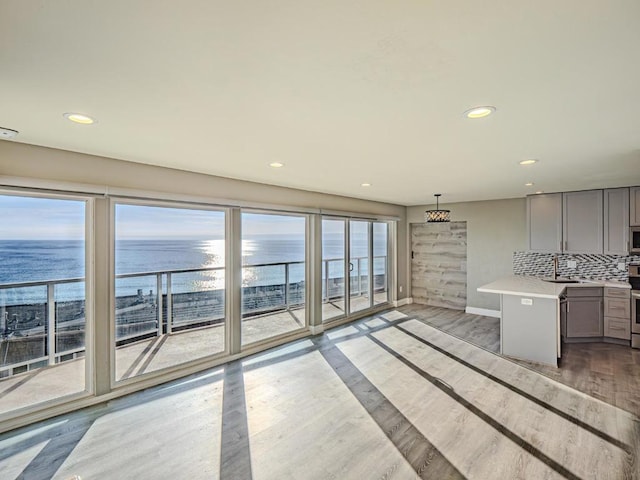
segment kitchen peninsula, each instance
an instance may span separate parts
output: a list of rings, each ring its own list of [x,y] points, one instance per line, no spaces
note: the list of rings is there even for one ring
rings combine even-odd
[[[500,332],[500,351],[502,355],[557,366],[557,360],[561,355],[560,326],[560,297],[568,284],[548,282],[534,277],[516,275],[502,278],[491,283],[481,286],[477,290],[484,293],[495,293],[500,295],[500,309],[501,313]]]
[[[516,275],[502,278],[478,288],[478,292],[499,294],[501,315],[500,332],[501,354],[515,358],[557,366],[557,361],[561,356],[561,342],[560,301],[567,288],[590,288],[607,287],[617,289],[630,287],[627,283],[615,281],[581,280],[560,280],[549,281],[534,277]]]

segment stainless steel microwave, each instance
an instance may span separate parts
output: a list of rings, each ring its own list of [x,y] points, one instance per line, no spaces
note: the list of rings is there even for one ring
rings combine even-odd
[[[640,226],[635,226],[630,228],[629,243],[630,243],[629,247],[629,254],[640,254]]]

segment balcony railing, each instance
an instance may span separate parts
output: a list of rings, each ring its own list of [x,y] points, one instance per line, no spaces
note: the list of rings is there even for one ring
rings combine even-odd
[[[67,288],[76,292],[84,291],[84,278],[66,279],[0,284],[0,378],[83,356],[85,348],[85,306],[84,295],[73,295],[67,292],[66,299],[55,298],[58,290]],[[116,275],[116,345],[120,346],[153,336],[206,326],[224,325],[225,316],[224,267],[212,267],[122,274]],[[243,266],[242,315],[246,318],[294,308],[305,303],[305,262],[282,262],[250,265]],[[344,259],[323,259],[323,303],[344,295]],[[367,257],[351,259],[349,276],[352,297],[368,293],[369,271]],[[374,291],[386,290],[387,280],[386,256],[374,257]],[[28,297],[24,302],[19,300],[20,292]]]
[[[328,259],[323,259],[323,288],[322,297],[324,303],[336,298],[342,298],[344,295],[344,272],[345,258],[330,258]],[[350,274],[350,291],[352,297],[359,296],[368,293],[368,278],[369,274],[368,263],[368,257],[355,257],[348,263]],[[374,283],[373,290],[376,292],[385,290],[387,285],[387,256],[373,256],[373,261]],[[336,265],[337,267],[332,269],[330,265]]]

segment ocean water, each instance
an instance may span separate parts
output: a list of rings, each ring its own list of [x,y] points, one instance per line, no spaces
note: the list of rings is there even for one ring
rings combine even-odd
[[[172,292],[177,293],[224,288],[224,239],[205,240],[120,240],[116,242],[115,265],[117,275],[136,273],[186,269],[209,268],[206,272],[172,273]],[[84,277],[84,243],[80,241],[54,240],[0,240],[0,284],[68,279]],[[271,266],[265,264],[295,262],[289,266],[289,279],[291,283],[304,281],[304,243],[301,239],[278,235],[261,235],[243,240],[243,286],[251,286],[284,283],[285,270],[283,265]],[[0,305],[13,305],[28,302],[43,302],[46,297],[46,285],[18,288],[0,289]],[[149,275],[116,279],[116,296],[135,295],[139,289],[146,295],[157,290],[157,275]],[[84,281],[56,285],[56,301],[81,300],[84,296]],[[329,234],[324,236],[323,249],[323,259],[343,258],[344,247],[342,237]],[[352,236],[352,258],[367,256],[367,239]],[[329,278],[344,276],[344,265],[342,261],[328,262]],[[374,238],[374,256],[386,256],[384,238]],[[374,273],[384,272],[384,259],[374,260]],[[360,261],[363,273],[368,268],[367,259]],[[166,292],[166,275],[163,286]]]

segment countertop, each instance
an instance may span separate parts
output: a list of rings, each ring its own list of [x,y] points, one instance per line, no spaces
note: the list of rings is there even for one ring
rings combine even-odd
[[[544,281],[543,279],[536,277],[513,275],[512,276],[504,277],[478,288],[477,292],[490,293],[556,299],[562,294],[567,287],[575,288],[586,287],[604,287],[623,288],[630,289],[631,287],[629,283],[612,280],[580,280],[581,283],[556,283]]]

